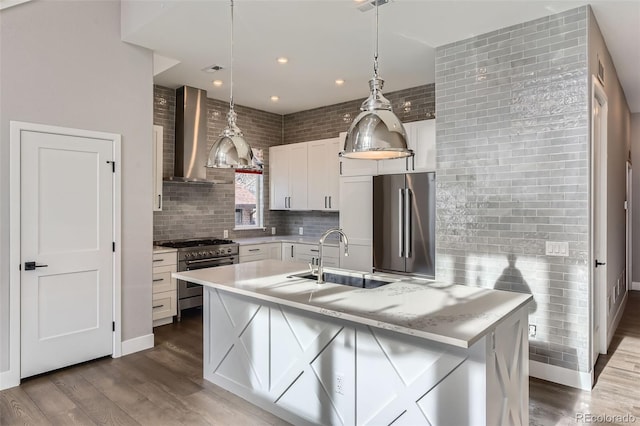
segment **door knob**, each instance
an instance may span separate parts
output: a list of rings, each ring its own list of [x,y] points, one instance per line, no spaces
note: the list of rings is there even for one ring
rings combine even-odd
[[[602,266],[606,265],[606,262],[599,262],[596,258],[595,263],[595,267],[597,268],[598,266]]]
[[[37,268],[44,267],[48,267],[48,265],[37,265],[35,261],[34,263],[33,261],[31,262],[25,262],[25,271],[34,270]]]

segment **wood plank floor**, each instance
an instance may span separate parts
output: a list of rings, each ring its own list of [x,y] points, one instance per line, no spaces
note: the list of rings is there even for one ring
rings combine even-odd
[[[283,425],[287,423],[202,379],[202,333],[201,316],[196,312],[185,316],[182,322],[154,329],[156,346],[152,349],[117,359],[105,358],[25,380],[20,387],[0,392],[0,425],[80,424],[153,425]],[[612,343],[612,354],[600,358],[597,368],[599,375],[595,388],[590,393],[535,379],[530,380],[530,424],[544,426],[577,424],[577,413],[612,416],[632,414],[640,424],[640,292],[631,292],[624,316]]]

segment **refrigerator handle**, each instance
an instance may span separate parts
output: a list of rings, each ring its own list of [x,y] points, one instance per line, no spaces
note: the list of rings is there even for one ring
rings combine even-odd
[[[400,188],[398,191],[398,237],[399,257],[404,257],[405,233],[405,228],[404,217],[405,219],[404,210],[404,189]]]
[[[404,202],[404,215],[405,237],[404,235],[405,249],[404,247],[405,258],[410,258],[412,255],[411,249],[412,243],[412,193],[410,189],[406,187],[405,191]]]

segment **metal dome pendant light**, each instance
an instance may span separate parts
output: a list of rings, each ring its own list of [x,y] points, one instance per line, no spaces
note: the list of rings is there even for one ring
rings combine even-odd
[[[224,168],[251,169],[260,168],[253,165],[253,153],[250,145],[245,141],[243,133],[237,126],[236,121],[237,115],[234,109],[233,88],[233,60],[234,8],[234,2],[231,0],[231,53],[230,80],[230,107],[227,116],[227,125],[213,145],[210,151],[206,167],[213,168]]]
[[[339,155],[343,157],[356,159],[377,160],[409,157],[414,155],[413,151],[407,148],[407,135],[402,123],[393,112],[390,101],[383,96],[382,89],[384,81],[378,76],[378,11],[380,0],[377,0],[375,5],[376,13],[376,34],[374,60],[374,76],[369,82],[371,92],[369,96],[362,104],[360,108],[361,112],[355,119],[349,129],[345,141],[344,149]]]

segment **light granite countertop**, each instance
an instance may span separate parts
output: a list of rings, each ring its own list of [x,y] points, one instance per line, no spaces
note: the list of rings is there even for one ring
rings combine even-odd
[[[178,250],[175,248],[159,246],[154,245],[153,248],[153,252],[154,254],[165,253],[175,252]]]
[[[506,317],[525,305],[532,299],[532,295],[481,288],[449,284],[389,274],[375,274],[374,278],[393,280],[391,284],[373,289],[361,289],[338,284],[324,283],[319,285],[313,281],[289,276],[296,273],[308,271],[308,266],[303,263],[263,260],[254,262],[176,273],[172,274],[176,278],[218,289],[333,317],[464,348],[468,348],[485,335]],[[325,268],[325,272],[331,272],[332,268]]]
[[[243,245],[263,244],[270,243],[291,243],[312,244],[317,245],[319,241],[319,237],[314,237],[295,235],[274,235],[276,236],[271,236],[247,238],[234,238],[233,241]],[[325,246],[332,246],[337,247],[339,243],[337,238],[328,238],[325,243]]]

